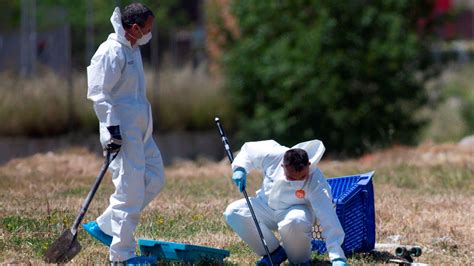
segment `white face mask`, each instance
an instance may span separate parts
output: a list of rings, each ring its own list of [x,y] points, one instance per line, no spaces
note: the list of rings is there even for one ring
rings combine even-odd
[[[144,45],[148,43],[151,39],[152,37],[152,33],[150,32],[144,35],[142,31],[140,30],[142,29],[139,29],[141,34],[142,34],[142,38],[141,36],[140,38],[136,40],[136,43],[139,45]]]
[[[151,39],[152,37],[152,33],[150,32],[146,34],[141,37],[142,38],[137,39],[136,43],[139,45],[144,45],[148,43]]]

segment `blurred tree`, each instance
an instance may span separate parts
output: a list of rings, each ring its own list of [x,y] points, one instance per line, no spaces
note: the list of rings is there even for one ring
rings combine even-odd
[[[226,34],[224,63],[228,89],[233,93],[233,104],[239,115],[240,141],[273,138],[289,145],[308,139],[317,138],[323,140],[329,151],[347,154],[360,154],[367,150],[381,147],[394,143],[412,143],[421,124],[412,115],[425,102],[424,81],[434,73],[429,47],[432,36],[430,20],[424,20],[421,28],[420,18],[429,18],[434,2],[428,0],[342,1],[320,0],[280,1],[263,1],[241,0],[231,2],[231,10],[236,19],[240,32],[234,35],[225,23],[221,28]]]
[[[72,45],[74,64],[77,67],[83,68],[85,63],[84,59],[86,43],[87,15],[87,5],[89,1],[93,9],[93,23],[95,47],[96,47],[107,38],[108,34],[113,30],[109,20],[114,8],[118,4],[121,8],[135,1],[131,0],[119,0],[113,1],[107,0],[83,0],[79,1],[61,0],[36,0],[37,10],[36,18],[39,31],[58,26],[66,23],[70,23],[72,36]],[[186,6],[186,1],[182,0],[163,0],[159,1],[149,0],[138,1],[143,3],[153,10],[155,14],[155,22],[158,26],[158,30],[162,38],[166,36],[169,29],[173,27],[181,27],[189,22],[189,18],[182,6]],[[21,8],[20,1],[6,1],[3,3],[4,13],[0,18],[0,32],[19,30],[20,22],[20,17]],[[65,21],[62,16],[57,16],[59,9],[63,9],[68,14]]]
[[[16,29],[20,27],[20,23],[21,17],[20,11],[21,1],[4,1],[4,3],[2,3],[2,7],[4,11],[2,15],[1,17],[0,15],[0,33],[7,32],[11,31],[12,29]]]

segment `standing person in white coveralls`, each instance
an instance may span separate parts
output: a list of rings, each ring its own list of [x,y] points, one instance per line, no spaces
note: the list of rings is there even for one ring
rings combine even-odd
[[[278,265],[288,259],[292,265],[310,265],[312,230],[316,216],[323,230],[322,234],[325,239],[330,259],[333,265],[348,265],[347,261],[341,246],[344,240],[344,233],[333,206],[330,188],[323,174],[316,165],[322,157],[325,149],[321,141],[315,140],[300,143],[291,148],[283,146],[272,140],[245,143],[232,163],[233,174],[232,179],[242,192],[246,185],[246,174],[253,169],[261,170],[264,176],[262,187],[250,200],[269,250],[273,263]],[[258,261],[256,265],[271,265],[263,246],[245,199],[241,199],[230,204],[224,212],[226,221],[242,240],[246,242],[254,252],[263,257]],[[277,229],[281,236],[282,246],[273,233]]]
[[[83,225],[84,230],[109,247],[109,258],[112,263],[120,262],[126,264],[154,264],[157,260],[151,257],[135,256],[136,244],[134,233],[140,218],[140,213],[164,186],[164,169],[161,154],[152,137],[152,116],[150,104],[146,97],[146,87],[143,66],[139,46],[147,43],[151,38],[151,34],[154,18],[153,12],[144,5],[137,3],[133,3],[124,8],[122,14],[119,8],[115,8],[111,20],[115,33],[110,34],[107,40],[101,44],[87,69],[88,81],[88,89],[87,98],[94,102],[94,108],[100,123],[100,140],[104,150],[112,152],[120,151],[110,166],[112,173],[112,180],[115,186],[115,191],[110,198],[110,204],[103,214],[93,221]]]

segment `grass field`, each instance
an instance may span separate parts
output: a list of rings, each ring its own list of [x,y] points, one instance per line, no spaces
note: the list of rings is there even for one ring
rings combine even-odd
[[[320,167],[327,176],[336,176],[360,173],[372,170],[377,171],[374,178],[377,242],[389,243],[396,239],[403,244],[417,244],[424,248],[424,253],[417,261],[437,265],[469,265],[473,257],[474,229],[474,148],[461,148],[454,144],[432,145],[427,144],[414,148],[398,147],[346,161],[337,161],[323,158]],[[0,264],[14,263],[31,264],[41,264],[42,253],[52,241],[56,239],[63,230],[70,226],[100,167],[102,159],[83,149],[73,148],[62,152],[39,154],[28,158],[12,160],[0,167]],[[165,188],[143,213],[136,237],[141,237],[188,243],[226,249],[232,252],[226,260],[226,264],[250,265],[258,259],[223,221],[222,213],[227,204],[241,197],[230,180],[230,170],[227,158],[218,163],[203,161],[185,162],[166,168],[167,183]],[[79,230],[79,240],[83,247],[82,252],[73,260],[72,264],[107,264],[108,250],[83,232]],[[113,188],[108,174],[92,203],[84,221],[95,219],[105,208]],[[350,264],[383,264],[385,258],[378,253],[356,254],[348,259]],[[249,178],[248,190],[251,195],[260,185],[261,179],[258,173],[253,173]],[[318,256],[312,261],[328,259],[324,256]]]

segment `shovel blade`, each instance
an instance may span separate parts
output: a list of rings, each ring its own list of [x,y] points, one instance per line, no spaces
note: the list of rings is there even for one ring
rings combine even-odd
[[[81,249],[81,245],[77,240],[76,235],[72,234],[71,230],[67,229],[61,235],[57,240],[52,243],[46,251],[43,258],[46,263],[64,263],[69,262],[73,258],[79,253]]]

